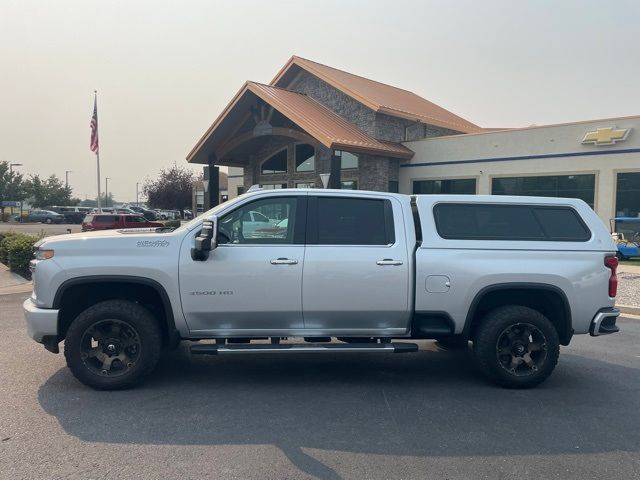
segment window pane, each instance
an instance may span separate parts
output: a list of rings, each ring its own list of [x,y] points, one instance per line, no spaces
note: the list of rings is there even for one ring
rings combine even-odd
[[[341,169],[354,169],[358,168],[358,156],[352,153],[343,151],[335,151],[335,155],[341,157]]]
[[[283,244],[293,243],[293,237],[295,218],[295,213],[297,202],[295,198],[272,198],[252,202],[237,209],[221,218],[219,223],[220,243],[247,244]]]
[[[413,181],[413,194],[476,194],[476,179],[444,179],[442,180],[433,180]]]
[[[296,183],[296,188],[315,188],[315,183],[311,182],[304,182],[300,183]]]
[[[287,173],[287,148],[281,150],[270,157],[262,164],[262,174],[268,174]]]
[[[237,186],[237,194],[238,196],[244,194],[245,192],[245,187],[243,186]]]
[[[333,245],[388,245],[387,231],[393,231],[393,225],[385,225],[385,200],[373,200],[344,198],[318,197],[318,244]],[[388,222],[392,223],[392,219]]]
[[[262,183],[261,188],[266,190],[277,189],[282,189],[287,188],[287,184],[286,183],[282,184],[278,183],[280,184],[263,184]]]
[[[390,180],[388,183],[388,191],[391,193],[399,193],[399,182]]]
[[[315,153],[314,149],[311,145],[305,144],[296,145],[295,151],[296,167],[296,172],[311,172],[315,171]]]
[[[344,189],[357,190],[357,181],[341,181],[341,189]]]
[[[590,232],[573,209],[567,208],[560,208],[547,207],[543,208],[534,208],[534,213],[538,220],[548,240],[569,241],[587,241],[591,236]]]
[[[492,194],[499,195],[536,196],[578,198],[583,200],[593,208],[594,204],[595,180],[595,175],[591,174],[584,175],[544,176],[511,177],[507,178],[492,178]]]
[[[640,172],[634,173],[617,173],[616,216],[636,217],[640,217]]]
[[[462,204],[442,203],[434,206],[434,215],[438,233],[442,238],[453,239],[527,240],[550,241],[586,241],[592,236],[577,214],[573,209],[565,207],[541,207],[529,205]]]

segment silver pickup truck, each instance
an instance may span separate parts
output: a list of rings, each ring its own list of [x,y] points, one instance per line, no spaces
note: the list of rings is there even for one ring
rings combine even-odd
[[[480,371],[502,386],[523,388],[537,385],[549,376],[556,365],[561,345],[568,345],[574,334],[602,335],[617,332],[614,299],[617,287],[615,246],[605,226],[584,201],[572,199],[497,196],[409,195],[362,191],[290,189],[251,192],[219,206],[175,230],[120,230],[47,237],[38,244],[32,264],[34,292],[24,305],[29,335],[56,354],[63,339],[67,365],[80,381],[94,388],[111,389],[132,386],[153,370],[164,348],[173,348],[182,340],[191,340],[192,355],[262,353],[415,352],[419,347],[411,339],[435,339],[446,348],[472,346]]]

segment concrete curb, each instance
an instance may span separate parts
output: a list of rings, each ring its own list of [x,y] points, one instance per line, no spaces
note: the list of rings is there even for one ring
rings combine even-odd
[[[619,309],[621,313],[625,314],[638,315],[640,316],[640,306],[618,305],[614,306]]]

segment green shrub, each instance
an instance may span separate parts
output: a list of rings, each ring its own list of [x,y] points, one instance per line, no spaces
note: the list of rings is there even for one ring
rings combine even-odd
[[[16,234],[11,236],[6,237],[2,240],[2,244],[6,250],[7,260],[8,260],[7,264],[11,270],[21,275],[30,277],[29,264],[33,257],[33,246],[38,241],[38,237],[24,234]]]
[[[163,223],[165,227],[172,228],[177,228],[181,226],[181,224],[180,220],[167,220],[160,223]]]
[[[9,240],[17,235],[16,233],[12,232],[0,232],[0,263],[8,264],[8,256],[7,247]]]

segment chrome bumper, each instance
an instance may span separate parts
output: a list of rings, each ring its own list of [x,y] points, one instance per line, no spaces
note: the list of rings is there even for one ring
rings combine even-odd
[[[620,314],[619,310],[612,308],[607,308],[599,311],[592,320],[589,331],[591,336],[598,336],[610,334],[618,332],[619,328],[616,324],[616,319]]]
[[[37,307],[30,297],[23,304],[23,308],[27,326],[28,335],[37,342],[44,343],[45,337],[57,337],[58,333],[58,316],[59,310],[55,309],[42,309]]]

